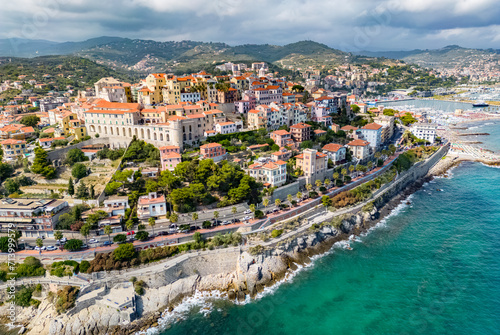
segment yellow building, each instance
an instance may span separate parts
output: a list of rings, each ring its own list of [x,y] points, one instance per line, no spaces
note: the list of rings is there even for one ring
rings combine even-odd
[[[155,104],[163,102],[163,89],[166,83],[165,73],[155,73],[149,74],[146,78],[146,85],[150,92],[148,92],[149,102],[148,104]],[[142,93],[142,89],[141,91],[138,93]]]
[[[65,136],[69,134],[70,133],[70,129],[72,125],[71,121],[78,120],[77,114],[71,112],[67,112],[62,115],[60,122],[59,120],[59,125],[60,129]]]
[[[80,122],[80,120],[72,120],[71,122],[70,120],[70,125],[69,134],[75,136],[75,139],[79,140],[83,140],[87,135],[87,133],[85,125]]]
[[[14,160],[19,156],[25,156],[27,152],[26,147],[26,141],[22,140],[8,139],[1,142],[0,143],[2,147],[4,154],[4,160]]]

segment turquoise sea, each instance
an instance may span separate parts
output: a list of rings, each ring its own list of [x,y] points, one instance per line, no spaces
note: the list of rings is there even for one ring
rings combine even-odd
[[[298,272],[293,279],[272,290],[257,300],[241,305],[234,305],[222,300],[217,300],[200,305],[193,303],[185,311],[180,320],[162,334],[365,334],[500,334],[500,187],[500,170],[477,163],[466,163],[452,171],[450,178],[437,178],[409,197],[411,205],[403,204],[358,242],[352,243],[353,251],[335,247],[326,255],[315,260],[311,266]]]

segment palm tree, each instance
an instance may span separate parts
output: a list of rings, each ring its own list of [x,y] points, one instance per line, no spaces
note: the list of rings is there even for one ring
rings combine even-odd
[[[352,173],[353,173],[355,169],[354,165],[350,165],[349,168],[350,174],[352,178]]]
[[[347,169],[344,168],[341,170],[342,178],[343,183],[345,180],[345,175],[347,175]]]
[[[217,220],[219,216],[219,212],[218,211],[214,211],[213,214],[214,218]]]
[[[381,158],[381,154],[378,150],[374,155],[374,156],[377,160]]]
[[[331,184],[331,180],[329,179],[325,179],[324,182],[325,187],[328,189],[330,184]],[[338,172],[337,174],[337,179],[338,177]]]
[[[249,207],[250,211],[251,210],[254,214],[256,210],[256,208],[255,204],[251,204]]]
[[[298,192],[297,192],[296,196],[298,200],[301,200],[303,195],[300,191]]]
[[[87,245],[87,237],[89,236],[91,227],[89,224],[86,224],[82,226],[80,230],[80,234],[85,237],[86,243]]]
[[[151,216],[148,220],[148,223],[151,228],[152,226],[152,232],[154,236],[154,227],[156,223],[155,219],[152,217]]]
[[[63,237],[63,235],[61,231],[58,230],[54,232],[54,237],[59,243],[60,241]]]
[[[367,164],[368,171],[369,169],[370,171],[373,167],[373,162],[371,161],[370,160]]]
[[[112,233],[112,229],[110,225],[106,225],[104,228],[104,234],[108,235],[108,241],[110,241],[110,234]]]
[[[318,189],[322,186],[323,182],[322,184],[321,180],[317,179],[319,180],[316,180],[315,185],[316,185]]]
[[[134,226],[134,222],[130,219],[126,221],[126,229],[128,230],[132,230]]]
[[[292,204],[293,196],[290,194],[288,194],[287,197],[288,203],[289,201],[290,207]]]
[[[231,210],[231,211],[233,215],[233,218],[234,220],[237,212],[237,207],[235,206],[233,206]]]
[[[264,198],[263,200],[263,204],[266,209],[267,207],[268,206],[270,201],[269,200],[268,198]]]
[[[332,176],[334,180],[340,179],[339,178],[340,176],[338,172],[333,173],[333,176]]]
[[[306,184],[305,186],[306,190],[311,191],[313,187],[311,184]]]
[[[281,204],[281,200],[280,199],[276,199],[275,201],[275,205],[278,209]]]

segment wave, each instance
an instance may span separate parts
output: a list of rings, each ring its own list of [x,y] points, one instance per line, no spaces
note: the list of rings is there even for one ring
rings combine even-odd
[[[187,319],[192,312],[196,309],[204,316],[209,315],[214,309],[213,300],[226,300],[238,305],[243,305],[260,300],[265,297],[273,294],[284,284],[293,282],[294,278],[300,273],[313,267],[316,261],[335,252],[339,249],[345,249],[352,250],[353,243],[363,243],[363,238],[375,230],[381,228],[386,228],[388,219],[399,214],[407,208],[413,207],[406,203],[413,198],[414,193],[401,200],[403,201],[385,217],[359,236],[354,235],[350,235],[348,239],[336,242],[333,245],[329,250],[319,255],[315,255],[310,258],[311,262],[304,265],[297,264],[297,269],[293,271],[289,271],[285,274],[284,278],[269,287],[265,287],[261,292],[257,293],[254,299],[251,299],[250,295],[246,295],[245,301],[229,300],[226,294],[219,291],[196,291],[193,296],[185,297],[180,304],[175,307],[170,311],[164,311],[161,318],[158,321],[159,326],[151,328],[145,331],[137,332],[138,335],[157,335],[169,325]]]
[[[480,164],[487,167],[496,169],[500,169],[500,165],[489,165],[482,162],[480,162]]]

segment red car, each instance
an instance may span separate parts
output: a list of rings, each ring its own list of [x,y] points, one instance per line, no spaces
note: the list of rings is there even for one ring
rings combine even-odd
[[[135,233],[135,231],[131,231],[127,232],[127,235],[134,235]]]

